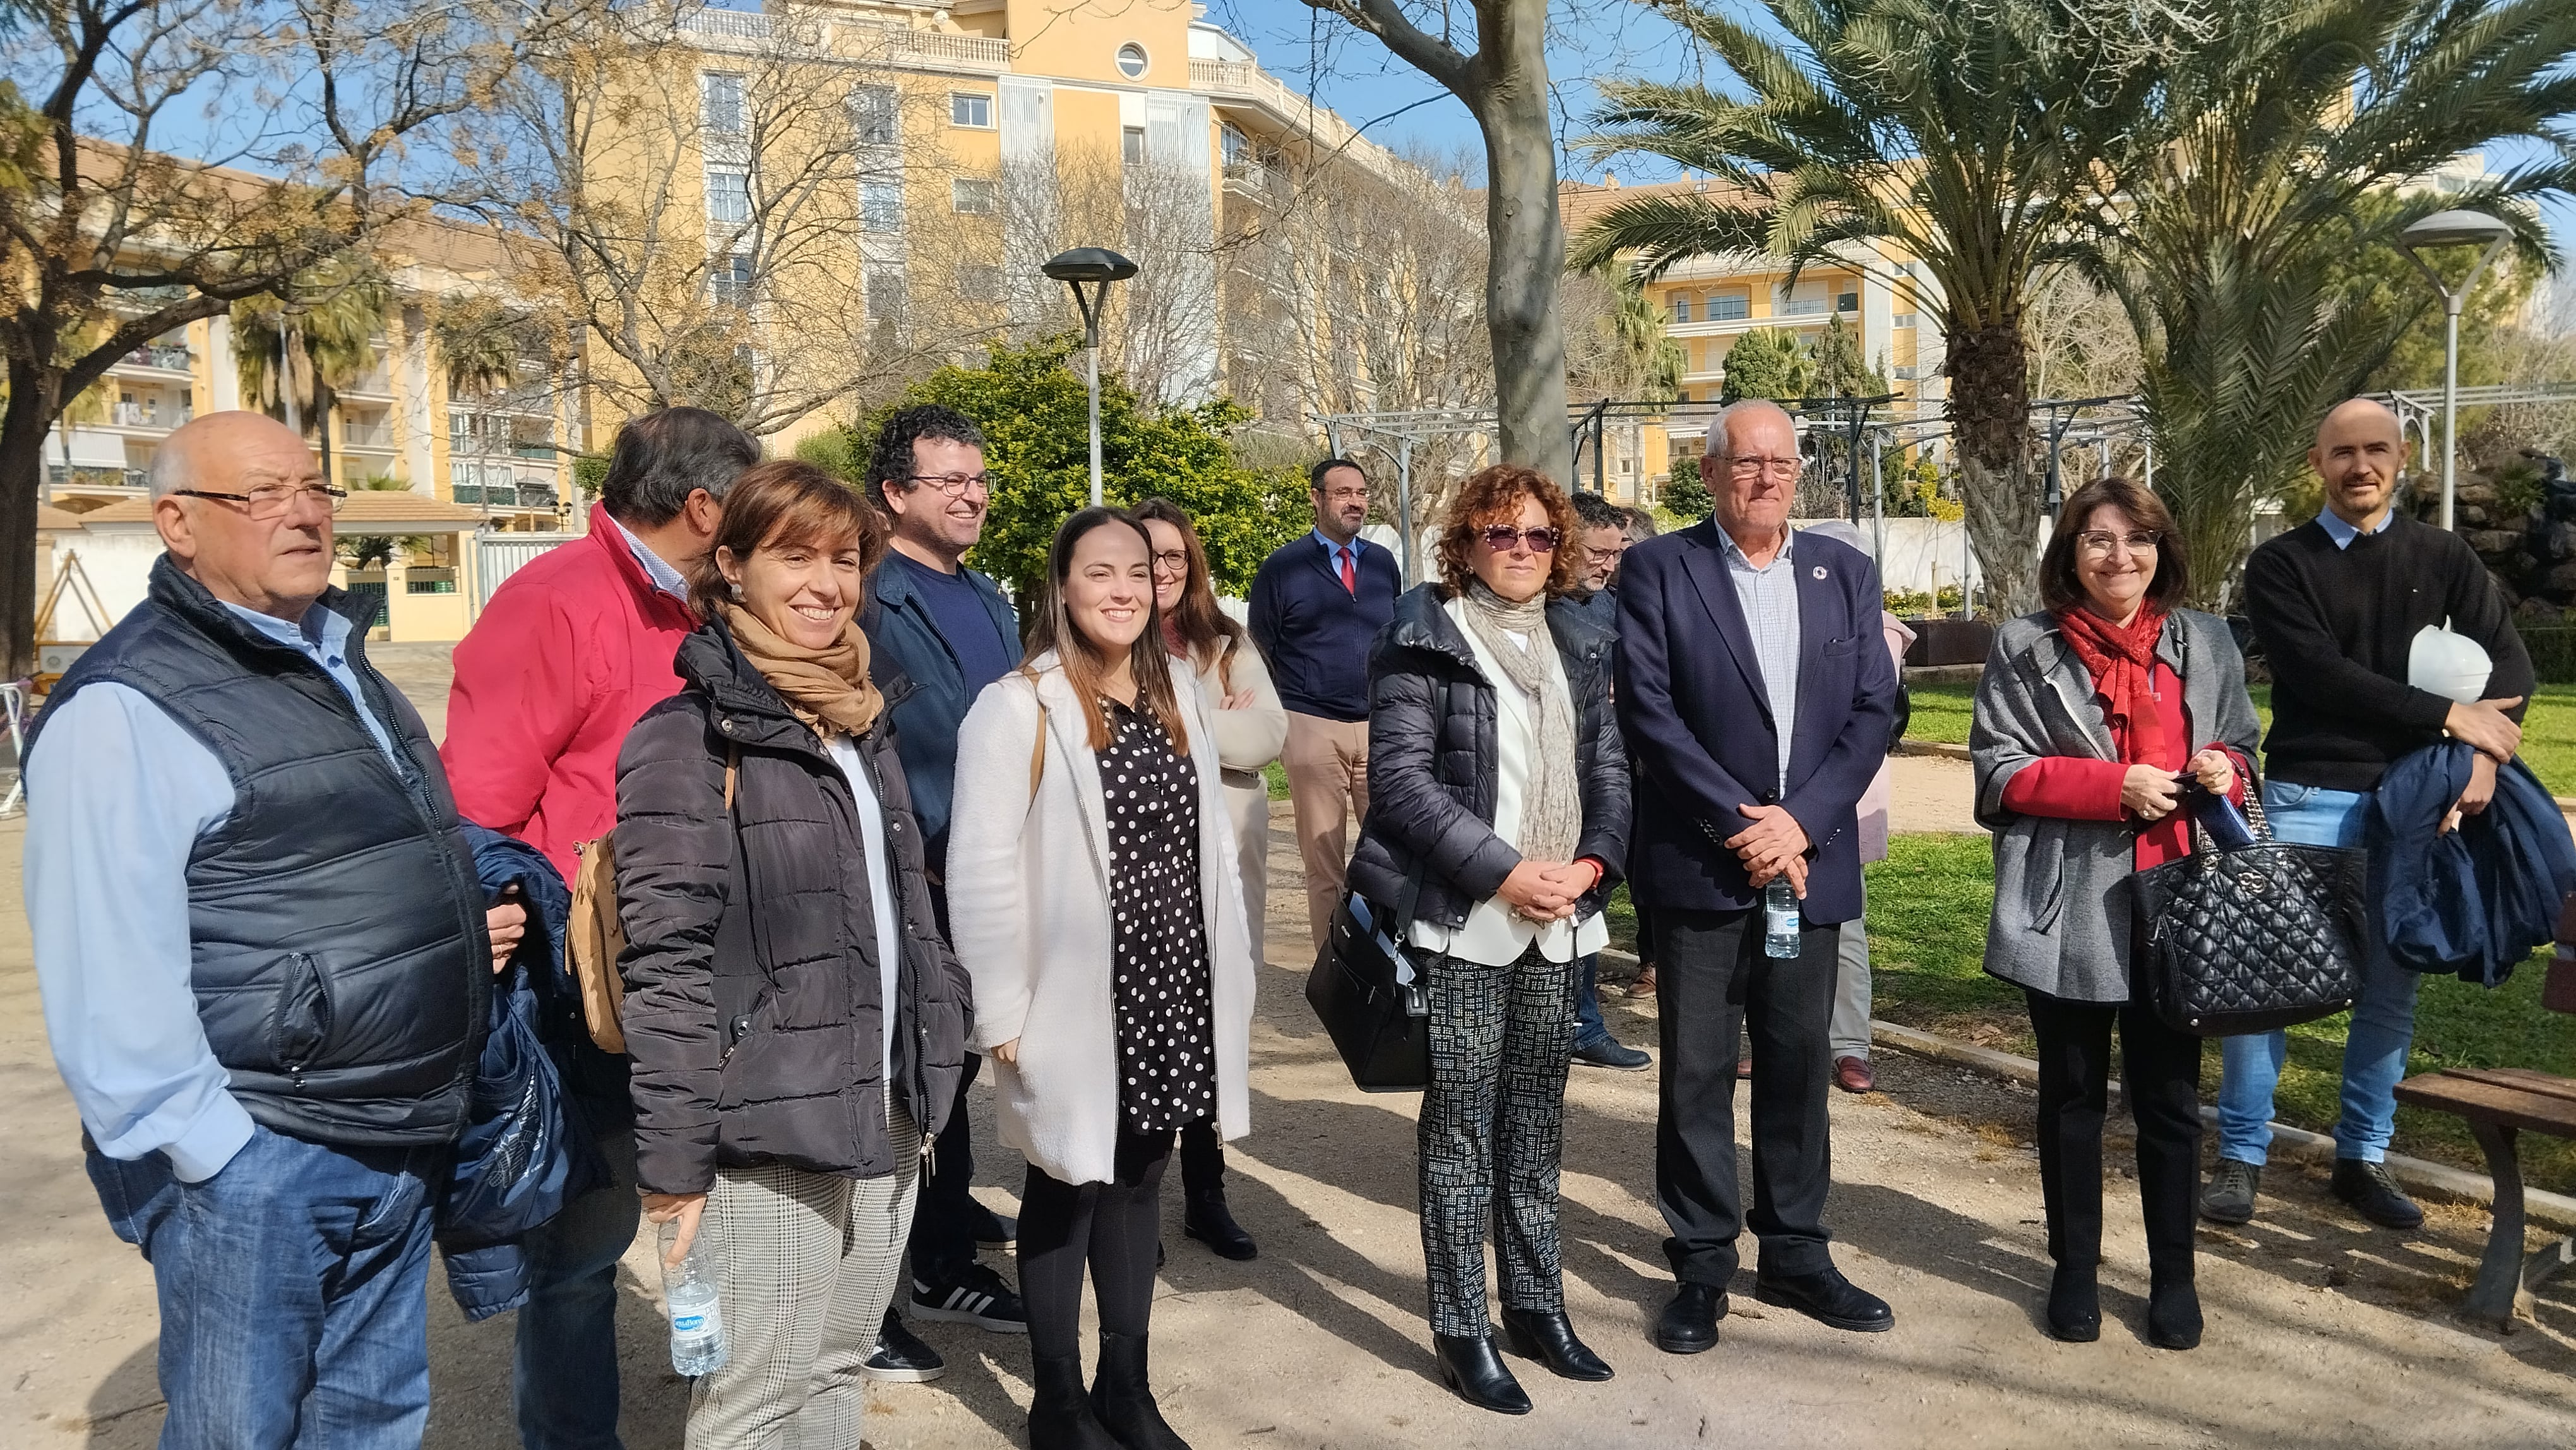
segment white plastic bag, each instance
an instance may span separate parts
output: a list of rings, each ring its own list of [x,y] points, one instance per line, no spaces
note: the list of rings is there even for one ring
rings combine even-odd
[[[2449,630],[2447,618],[2444,627],[2426,626],[2415,635],[2409,648],[2408,683],[2412,686],[2466,705],[2482,699],[2492,670],[2492,660],[2483,647],[2474,640]]]

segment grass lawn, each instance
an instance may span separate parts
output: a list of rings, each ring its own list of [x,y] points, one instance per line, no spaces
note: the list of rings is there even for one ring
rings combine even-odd
[[[2523,759],[2555,794],[2576,795],[2576,685],[2546,684],[2539,686],[2526,718]],[[1908,730],[1908,739],[1966,744],[1974,686],[1965,682],[1916,685],[1912,691],[1913,712]],[[2250,690],[2266,730],[2270,723],[2270,686],[2258,685]]]

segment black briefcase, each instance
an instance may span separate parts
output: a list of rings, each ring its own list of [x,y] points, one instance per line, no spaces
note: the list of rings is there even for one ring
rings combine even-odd
[[[1306,987],[1306,998],[1319,1016],[1358,1088],[1374,1092],[1419,1091],[1427,1087],[1429,1072],[1427,984],[1389,929],[1393,923],[1356,892],[1349,892],[1336,911],[1326,943],[1320,950]]]

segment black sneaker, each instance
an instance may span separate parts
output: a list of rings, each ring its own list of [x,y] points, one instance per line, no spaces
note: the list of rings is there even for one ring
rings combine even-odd
[[[2414,1230],[2423,1224],[2422,1210],[2407,1196],[2384,1163],[2338,1157],[2330,1184],[2333,1194],[2375,1224],[2397,1230]]]
[[[1016,1247],[1018,1222],[1015,1217],[998,1214],[978,1204],[975,1211],[972,1235],[979,1248],[990,1249],[1010,1249]]]
[[[914,1317],[940,1322],[968,1323],[997,1333],[1026,1334],[1025,1306],[1010,1286],[991,1268],[978,1264],[970,1266],[945,1287],[931,1285],[916,1278],[913,1282],[912,1309]]]
[[[2232,1159],[2220,1158],[2199,1203],[2199,1215],[2211,1222],[2228,1225],[2239,1225],[2249,1222],[2254,1215],[2261,1171],[2259,1166]]]
[[[876,1350],[861,1366],[861,1374],[870,1380],[898,1383],[920,1383],[936,1380],[946,1373],[944,1360],[936,1350],[913,1335],[905,1328],[897,1314],[890,1309],[885,1316]]]
[[[1570,1055],[1573,1063],[1623,1071],[1642,1071],[1651,1065],[1652,1060],[1649,1054],[1641,1050],[1630,1048],[1607,1035],[1589,1042],[1578,1044]]]

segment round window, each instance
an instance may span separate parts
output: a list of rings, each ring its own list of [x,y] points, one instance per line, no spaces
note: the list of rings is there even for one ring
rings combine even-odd
[[[1148,68],[1149,58],[1145,50],[1138,44],[1131,42],[1121,46],[1116,53],[1116,63],[1122,74],[1132,80],[1141,78]]]

